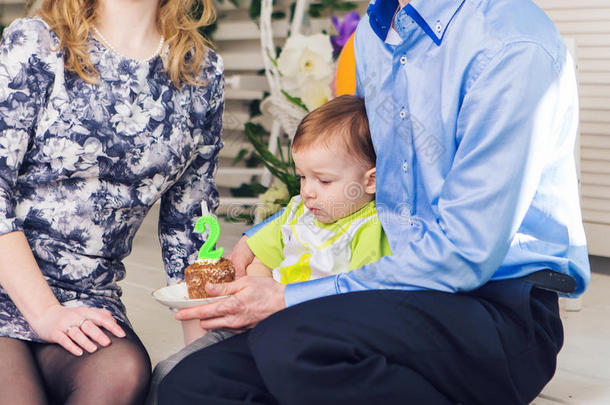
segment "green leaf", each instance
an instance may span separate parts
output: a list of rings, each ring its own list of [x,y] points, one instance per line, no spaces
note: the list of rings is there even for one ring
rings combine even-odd
[[[255,152],[252,152],[249,157],[245,160],[245,166],[249,168],[251,168],[258,167],[260,163],[262,163],[258,156]]]
[[[339,2],[335,4],[332,7],[333,10],[342,11],[348,11],[353,10],[357,8],[357,4],[350,2]]]
[[[260,17],[261,5],[261,0],[251,0],[251,1],[249,9],[249,15],[252,20],[256,20]]]
[[[244,129],[246,132],[251,134],[260,138],[265,134],[265,130],[263,126],[260,124],[255,124],[251,122],[246,122],[245,125]]]
[[[276,142],[278,153],[280,157],[280,162],[281,160],[282,164],[286,165],[286,162],[284,158],[280,138],[276,138]]]
[[[216,214],[218,218],[223,218],[226,222],[235,223],[243,223],[247,225],[252,225],[254,222],[254,217],[252,214],[246,213],[240,213],[229,216],[229,215],[225,213]]]
[[[290,12],[289,21],[292,23],[294,16],[295,9],[296,5],[296,2],[292,2],[290,5]]]
[[[245,148],[242,148],[235,157],[232,162],[233,167],[234,166],[239,162],[244,159],[244,158],[248,152],[249,151]]]
[[[307,112],[309,112],[308,108],[306,106],[300,98],[292,96],[282,89],[281,92],[290,102],[303,109]]]
[[[249,114],[249,118],[251,118],[262,115],[260,108],[261,99],[254,99],[249,102],[248,106]]]
[[[235,197],[255,197],[267,191],[267,187],[264,186],[257,182],[249,184],[243,183],[238,187],[230,188],[231,195]]]
[[[317,18],[321,17],[321,13],[324,8],[325,7],[321,4],[314,3],[310,5],[308,9],[308,15],[313,18]]]
[[[281,48],[277,47],[276,48],[277,55],[275,57],[271,55],[268,52],[268,57],[272,63],[276,68],[278,67],[277,58],[278,56],[279,58],[279,52],[281,52]],[[263,75],[265,72],[264,68],[262,71]]]
[[[284,19],[286,17],[286,13],[283,11],[274,11],[271,16],[272,20]]]
[[[257,182],[253,182],[255,183],[251,183],[251,189],[257,194],[262,194],[268,190],[268,188]]]
[[[262,162],[269,171],[274,176],[286,185],[291,196],[298,194],[300,186],[300,182],[299,177],[294,174],[295,170],[294,165],[290,159],[288,164],[279,159],[274,154],[270,152],[262,137],[264,130],[262,126],[249,122],[245,124],[245,131],[248,138]]]

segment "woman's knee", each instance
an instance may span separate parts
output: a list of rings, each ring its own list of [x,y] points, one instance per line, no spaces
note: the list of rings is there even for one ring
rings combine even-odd
[[[127,352],[117,360],[116,370],[115,368],[116,375],[114,379],[117,385],[123,385],[126,387],[134,387],[134,389],[141,389],[149,384],[151,373],[151,368],[150,361],[147,356],[141,353]]]
[[[80,390],[91,393],[95,392],[102,397],[108,398],[109,403],[122,404],[141,403],[147,394],[151,375],[151,364],[147,353],[141,346],[129,341],[115,341],[108,347],[102,348],[91,357],[98,355],[97,359],[88,363],[86,369],[76,377],[80,380],[77,385]],[[93,374],[97,374],[97,378],[91,378]]]

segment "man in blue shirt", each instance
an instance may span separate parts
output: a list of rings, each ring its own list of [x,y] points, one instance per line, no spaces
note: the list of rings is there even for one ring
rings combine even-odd
[[[164,381],[159,395],[176,403],[230,404],[248,402],[271,404],[347,403],[422,404],[528,404],[553,376],[563,337],[555,290],[579,296],[589,282],[589,267],[580,211],[573,151],[578,122],[578,99],[573,63],[557,30],[545,14],[529,0],[373,0],[356,33],[357,94],[365,98],[377,158],[377,209],[394,254],[355,271],[284,287],[270,280],[245,277],[234,282],[208,288],[215,295],[231,294],[229,299],[179,312],[178,319],[200,318],[203,328],[254,329],[201,351],[183,361]],[[240,271],[252,259],[245,247],[246,235],[230,256]]]

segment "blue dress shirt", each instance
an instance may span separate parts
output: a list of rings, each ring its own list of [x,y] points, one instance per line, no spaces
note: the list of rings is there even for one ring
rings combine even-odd
[[[578,96],[573,63],[561,37],[548,17],[531,0],[414,0],[397,12],[397,0],[373,0],[356,31],[357,94],[365,98],[377,160],[377,210],[394,254],[362,268],[330,277],[287,285],[285,292],[287,306],[322,296],[369,289],[434,290],[452,292],[473,290],[489,281],[520,277],[547,268],[573,276],[578,285],[575,295],[581,295],[589,281],[590,272],[579,203],[576,171],[573,152],[578,123]],[[395,46],[385,42],[393,22],[400,39]]]

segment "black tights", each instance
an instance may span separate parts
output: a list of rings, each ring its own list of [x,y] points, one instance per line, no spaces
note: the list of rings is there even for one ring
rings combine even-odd
[[[91,355],[86,352],[80,357],[72,355],[59,345],[28,342],[0,336],[0,405],[16,404],[41,405],[45,404],[66,405],[80,404],[85,405],[111,405],[143,404],[148,390],[151,366],[149,357],[143,345],[133,331],[125,325],[121,325],[127,334],[126,338],[117,338],[109,333],[112,343],[107,347],[101,347]]]

